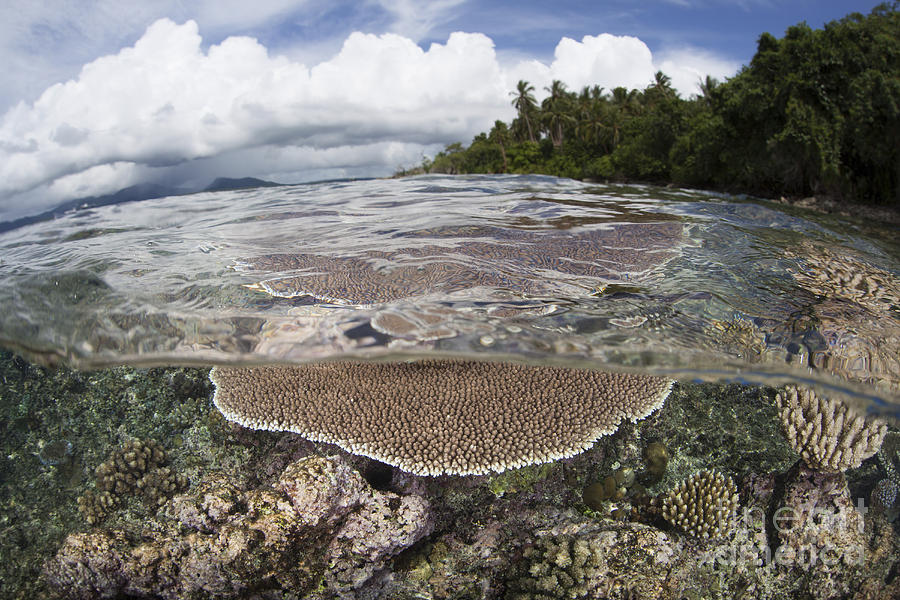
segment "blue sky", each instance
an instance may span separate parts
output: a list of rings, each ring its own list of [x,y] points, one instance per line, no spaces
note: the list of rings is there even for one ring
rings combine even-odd
[[[105,193],[147,180],[177,185],[203,185],[216,176],[259,176],[285,182],[347,176],[378,176],[415,164],[447,143],[467,140],[499,118],[510,119],[509,92],[521,77],[534,83],[539,95],[551,79],[562,79],[573,90],[585,85],[643,87],[658,68],[670,75],[681,96],[689,97],[704,74],[727,78],[752,57],[759,34],[768,31],[780,37],[788,26],[804,20],[814,28],[853,11],[868,13],[877,2],[822,0],[721,0],[467,1],[215,0],[138,2],[133,0],[10,0],[0,5],[0,58],[4,65],[0,98],[0,221],[43,209],[70,198]]]

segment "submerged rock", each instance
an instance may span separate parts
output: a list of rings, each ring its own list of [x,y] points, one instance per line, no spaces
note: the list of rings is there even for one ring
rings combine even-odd
[[[376,491],[338,457],[307,457],[289,465],[274,486],[242,492],[220,474],[212,474],[188,493],[176,497],[166,509],[167,517],[147,525],[138,540],[121,531],[94,531],[69,535],[59,552],[43,566],[46,579],[55,591],[65,598],[88,598],[121,596],[179,598],[205,594],[219,598],[241,598],[251,593],[287,591],[302,595],[322,584],[333,595],[362,586],[394,555],[431,533],[433,525],[429,503],[423,497]]]

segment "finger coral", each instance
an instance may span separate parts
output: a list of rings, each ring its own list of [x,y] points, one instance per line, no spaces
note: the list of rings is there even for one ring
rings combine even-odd
[[[570,535],[546,536],[538,539],[535,545],[525,550],[523,558],[527,561],[527,572],[524,576],[510,582],[510,591],[507,597],[513,600],[549,600],[559,598],[570,598],[574,599],[598,597],[606,583],[607,567],[603,547],[589,540]]]
[[[789,385],[776,396],[783,432],[791,445],[810,468],[830,472],[837,472],[859,467],[863,460],[872,456],[878,451],[887,432],[887,424],[877,419],[865,418],[840,401],[817,396],[813,390]]]
[[[156,509],[175,493],[183,489],[188,485],[185,477],[166,465],[167,457],[165,450],[159,443],[153,440],[131,440],[113,452],[108,459],[99,465],[95,471],[96,481],[96,491],[89,490],[78,499],[78,509],[89,524],[96,525],[112,510],[121,504],[128,495],[139,495],[149,507]]]
[[[693,537],[702,538],[714,538],[727,534],[734,525],[734,516],[738,507],[737,489],[732,479],[712,470],[706,470],[698,472],[680,484],[666,495],[662,503],[662,514],[669,523]]]

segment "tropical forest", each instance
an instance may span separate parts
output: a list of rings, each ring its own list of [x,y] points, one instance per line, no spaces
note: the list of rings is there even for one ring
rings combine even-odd
[[[558,80],[543,90],[547,96],[538,104],[534,85],[521,80],[509,96],[518,115],[509,123],[497,119],[490,131],[478,134],[468,146],[454,142],[412,172],[455,174],[490,173],[536,173],[587,180],[648,182],[710,189],[768,197],[820,197],[900,207],[900,1],[877,5],[869,15],[854,13],[815,30],[803,22],[789,27],[780,39],[767,32],[759,36],[754,58],[733,77],[724,82],[708,76],[699,84],[699,93],[688,99],[679,96],[667,75],[660,71],[645,89],[587,87],[574,91]]]

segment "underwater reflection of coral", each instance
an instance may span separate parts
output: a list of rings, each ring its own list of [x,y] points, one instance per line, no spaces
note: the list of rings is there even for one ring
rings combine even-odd
[[[247,286],[277,297],[309,296],[322,301],[342,304],[369,305],[434,294],[444,295],[477,289],[479,299],[486,299],[485,293],[544,295],[580,293],[587,296],[603,281],[625,278],[632,281],[676,257],[682,240],[682,224],[673,222],[659,223],[631,223],[579,232],[531,231],[492,227],[438,228],[409,235],[409,245],[393,250],[371,250],[358,256],[333,256],[304,253],[263,255],[238,261],[235,268],[272,273],[294,273],[264,280]]]
[[[825,347],[811,351],[810,365],[853,381],[863,381],[894,393],[900,392],[900,320],[891,313],[862,310],[847,303],[827,300],[815,305],[816,330],[825,342]]]
[[[811,350],[810,365],[847,379],[873,384],[893,393],[900,392],[900,282],[895,275],[864,260],[848,249],[841,249],[841,253],[827,247],[807,243],[785,253],[787,257],[799,262],[799,266],[789,271],[800,286],[816,297],[810,305],[815,319],[815,330],[825,342],[825,347]]]
[[[721,345],[723,351],[738,355],[747,362],[757,362],[762,360],[762,356],[766,349],[766,336],[751,319],[739,315],[727,320],[713,320],[706,331],[706,335]]]
[[[838,252],[825,246],[806,243],[785,253],[787,257],[795,259],[800,263],[798,267],[790,270],[795,280],[803,287],[815,294],[827,298],[837,298],[851,301],[877,312],[900,309],[900,280],[892,274],[854,255],[849,249],[843,248]]]

